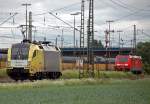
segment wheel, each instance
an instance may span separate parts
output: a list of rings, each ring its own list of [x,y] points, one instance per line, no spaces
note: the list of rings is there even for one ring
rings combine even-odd
[[[38,74],[37,72],[35,76],[37,80],[42,80],[42,73],[38,72]]]

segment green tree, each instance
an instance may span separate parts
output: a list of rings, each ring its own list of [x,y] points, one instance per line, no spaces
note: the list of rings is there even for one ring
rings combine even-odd
[[[98,42],[98,40],[94,40],[94,43],[93,44],[95,48],[103,48],[104,47],[100,39]]]
[[[145,43],[140,42],[139,44],[138,42],[137,49],[137,55],[142,56],[143,66],[143,67],[146,73],[147,72],[149,75],[150,73],[150,42],[143,42]]]

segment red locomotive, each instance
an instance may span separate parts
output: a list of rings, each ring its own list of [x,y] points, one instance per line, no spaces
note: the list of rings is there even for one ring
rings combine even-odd
[[[136,74],[141,74],[142,72],[142,60],[141,56],[126,55],[117,55],[115,61],[115,69],[118,71],[131,71]]]

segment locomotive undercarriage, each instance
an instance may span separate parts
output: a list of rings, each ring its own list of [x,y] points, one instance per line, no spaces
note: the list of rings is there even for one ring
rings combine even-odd
[[[16,81],[20,80],[24,81],[22,80],[29,80],[27,79],[31,80],[35,80],[50,79],[57,79],[62,75],[61,72],[37,72],[33,74],[29,73],[29,69],[19,68],[15,68],[11,69],[7,69],[7,73],[9,76],[11,78]]]

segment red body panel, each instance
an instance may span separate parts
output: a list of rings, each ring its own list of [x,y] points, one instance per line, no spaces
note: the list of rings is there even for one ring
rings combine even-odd
[[[142,61],[140,56],[136,56],[126,55],[118,55],[117,57],[116,55],[115,64],[115,69],[118,71],[142,71]]]

